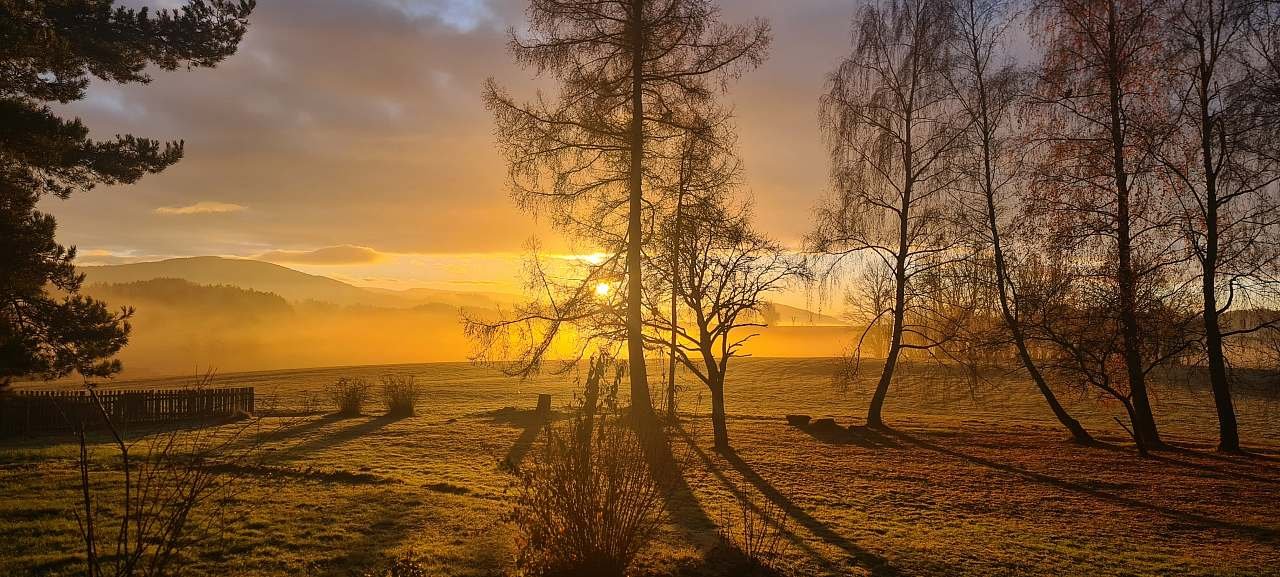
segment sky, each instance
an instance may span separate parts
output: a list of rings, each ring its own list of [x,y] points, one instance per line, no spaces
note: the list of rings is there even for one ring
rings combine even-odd
[[[482,83],[490,76],[521,97],[534,95],[534,74],[516,67],[506,49],[507,29],[523,25],[525,0],[260,0],[239,52],[215,69],[156,73],[148,86],[92,82],[87,99],[65,107],[65,114],[81,117],[99,139],[125,133],[185,143],[185,158],[174,167],[126,187],[101,187],[67,200],[47,199],[41,207],[58,217],[60,241],[78,246],[83,264],[105,264],[181,256],[215,255],[257,258],[363,285],[390,288],[429,287],[507,292],[517,289],[521,261],[535,237],[549,251],[575,252],[546,225],[514,207],[506,189],[504,160],[494,145],[491,118],[481,102]],[[850,22],[857,3],[849,0],[722,0],[723,21],[736,24],[761,16],[773,25],[774,42],[769,61],[731,85],[724,98],[735,110],[743,159],[759,229],[789,246],[797,246],[808,229],[813,206],[827,189],[827,158],[817,126],[817,105],[826,75],[848,51]],[[128,5],[172,6],[177,0],[127,0]]]

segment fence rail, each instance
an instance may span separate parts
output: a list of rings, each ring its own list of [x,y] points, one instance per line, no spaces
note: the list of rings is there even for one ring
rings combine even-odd
[[[120,390],[96,391],[96,395],[102,406],[101,411],[87,391],[18,391],[0,396],[0,434],[22,434],[73,429],[81,423],[89,427],[102,426],[102,410],[108,415],[114,424],[165,423],[194,418],[228,416],[239,412],[252,413],[254,409],[254,389],[250,387],[231,388],[159,390]]]

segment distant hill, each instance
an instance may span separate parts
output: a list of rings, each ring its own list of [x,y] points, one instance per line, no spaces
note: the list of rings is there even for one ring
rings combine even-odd
[[[358,287],[332,278],[305,273],[276,264],[255,260],[206,256],[117,265],[81,266],[88,284],[125,284],[158,279],[179,279],[200,285],[223,285],[275,294],[292,303],[313,301],[343,306],[364,306],[405,309],[437,304],[468,309],[508,309],[524,297],[505,293],[456,291],[425,288],[398,290]],[[772,312],[766,313],[767,322],[787,326],[843,326],[849,324],[837,318],[796,307],[774,303]]]
[[[778,303],[769,303],[773,310],[764,314],[771,325],[786,326],[848,326],[850,323],[836,317],[801,308]]]
[[[344,306],[368,306],[394,308],[410,308],[432,303],[471,308],[492,308],[498,304],[511,304],[498,299],[501,295],[420,289],[397,291],[357,287],[328,277],[309,274],[264,261],[205,256],[118,265],[84,266],[79,269],[86,274],[86,282],[92,284],[124,284],[157,279],[179,279],[201,285],[225,285],[275,294],[291,302],[315,301]]]
[[[428,288],[413,288],[401,290],[396,290],[377,288],[364,289],[379,294],[404,299],[417,303],[425,303],[448,304],[456,307],[475,308],[510,308],[512,304],[524,300],[522,296],[508,293],[488,292],[453,291]]]
[[[226,285],[199,285],[183,279],[160,278],[121,284],[90,283],[85,287],[84,293],[109,303],[134,306],[145,312],[154,306],[180,310],[189,317],[193,315],[233,315],[244,317],[291,314],[294,309],[281,297],[272,293]]]

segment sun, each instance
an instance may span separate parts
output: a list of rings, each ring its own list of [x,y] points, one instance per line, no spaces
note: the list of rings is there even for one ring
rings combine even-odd
[[[611,289],[610,285],[606,283],[602,282],[597,284],[595,288],[595,292],[598,297],[602,297],[606,296],[610,293]]]

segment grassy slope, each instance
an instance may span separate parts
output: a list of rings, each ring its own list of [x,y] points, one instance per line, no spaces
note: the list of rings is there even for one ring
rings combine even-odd
[[[715,520],[725,518],[737,497],[785,511],[791,542],[784,565],[790,574],[980,575],[1280,575],[1280,429],[1273,402],[1245,398],[1241,413],[1243,436],[1264,455],[1244,458],[1181,450],[1140,461],[1126,448],[1079,448],[1066,443],[1026,384],[1013,379],[975,385],[931,367],[908,367],[892,392],[887,414],[897,433],[818,435],[787,427],[779,417],[793,411],[856,423],[866,403],[865,386],[838,393],[830,384],[830,360],[748,359],[736,367],[728,397],[736,455],[715,455],[701,418],[690,421],[676,451],[688,464],[689,493],[677,500],[669,529],[641,561],[642,573],[717,574]],[[519,459],[535,439],[536,429],[494,411],[508,405],[531,406],[536,392],[552,392],[559,404],[572,397],[565,378],[518,384],[464,363],[310,370],[227,375],[223,383],[257,386],[262,403],[297,406],[338,375],[414,374],[430,390],[418,416],[406,419],[265,418],[271,476],[253,477],[242,499],[256,504],[252,514],[194,562],[196,574],[343,575],[400,551],[419,551],[436,574],[483,575],[504,571],[511,556],[511,531],[501,520],[508,478],[495,467],[503,459]],[[0,442],[0,575],[76,575],[73,446],[41,439]],[[1157,410],[1167,436],[1184,444],[1208,445],[1215,431],[1210,400],[1199,388],[1167,383],[1158,388]],[[1072,395],[1068,404],[1104,439],[1123,446],[1123,433],[1110,418],[1119,408]],[[695,389],[686,391],[684,409],[706,412]]]

